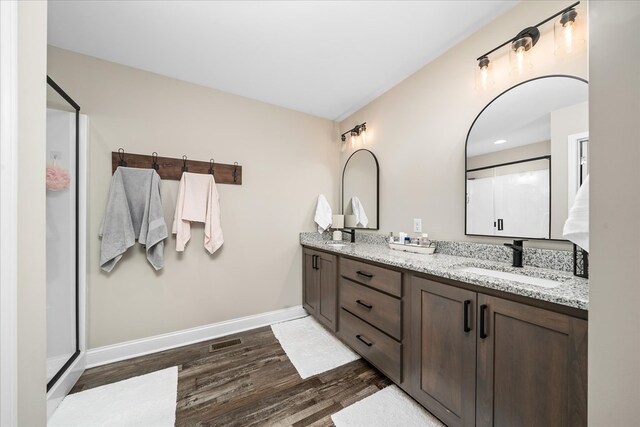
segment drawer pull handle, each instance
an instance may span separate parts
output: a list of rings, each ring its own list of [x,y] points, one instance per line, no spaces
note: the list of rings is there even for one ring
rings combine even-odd
[[[472,301],[470,300],[465,300],[464,303],[464,332],[467,333],[471,331],[471,327],[469,325],[469,309]]]
[[[356,273],[357,275],[365,277],[369,279],[373,278],[375,276],[372,274],[361,271],[357,271]]]
[[[370,347],[374,344],[371,342],[370,342],[364,338],[363,339],[362,335],[356,335],[356,338],[363,343],[369,347]]]
[[[479,335],[481,339],[485,339],[489,336],[488,335],[485,331],[485,318],[486,314],[487,306],[488,305],[484,304],[480,306],[480,327],[479,325],[480,330]]]
[[[373,306],[364,302],[360,300],[357,300],[356,303],[364,307],[369,310],[370,310],[374,307]]]

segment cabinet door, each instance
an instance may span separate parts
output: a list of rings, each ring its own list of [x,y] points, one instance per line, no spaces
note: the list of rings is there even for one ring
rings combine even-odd
[[[484,328],[480,326],[478,345],[477,426],[575,426],[586,425],[587,360],[587,322],[576,318],[498,298],[478,294],[478,324],[484,323]]]
[[[476,293],[425,279],[412,277],[411,282],[410,382],[410,386],[413,397],[449,426],[475,426],[476,337],[475,318]]]
[[[337,324],[337,256],[321,253],[317,261],[318,273],[319,305],[317,311],[318,319],[328,327],[335,332]]]
[[[319,300],[318,277],[316,266],[316,261],[317,253],[305,249],[303,252],[303,307],[311,314],[316,314]]]

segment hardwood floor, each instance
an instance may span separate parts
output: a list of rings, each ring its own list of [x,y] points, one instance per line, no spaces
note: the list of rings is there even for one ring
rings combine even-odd
[[[361,359],[307,379],[301,379],[269,327],[263,327],[249,331],[137,358],[89,369],[81,377],[70,393],[73,393],[174,366],[179,366],[176,426],[252,426],[257,425],[292,426],[333,426],[330,415],[392,383],[365,361]]]

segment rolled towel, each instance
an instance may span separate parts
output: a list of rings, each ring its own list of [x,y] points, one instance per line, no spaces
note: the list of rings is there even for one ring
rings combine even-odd
[[[353,214],[356,216],[356,225],[360,224],[362,227],[366,228],[369,221],[363,206],[361,202],[357,196],[353,196],[351,200]]]
[[[318,197],[314,220],[318,226],[318,232],[322,233],[330,227],[332,220],[332,211],[330,206],[326,198],[322,193]]]
[[[584,182],[578,191],[576,195],[574,203],[569,212],[568,218],[564,225],[563,236],[567,239],[579,246],[589,253],[589,175]]]

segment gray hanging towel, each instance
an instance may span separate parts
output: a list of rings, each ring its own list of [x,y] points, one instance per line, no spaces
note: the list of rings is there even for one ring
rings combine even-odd
[[[163,257],[164,239],[168,237],[168,232],[164,218],[160,192],[160,186],[161,178],[154,169],[147,169],[118,167],[113,175],[106,208],[99,234],[102,239],[101,245],[100,266],[105,272],[110,272],[122,257],[126,250],[134,245],[136,240],[141,244],[146,246],[146,253],[148,261],[157,270],[162,269],[164,261]]]

